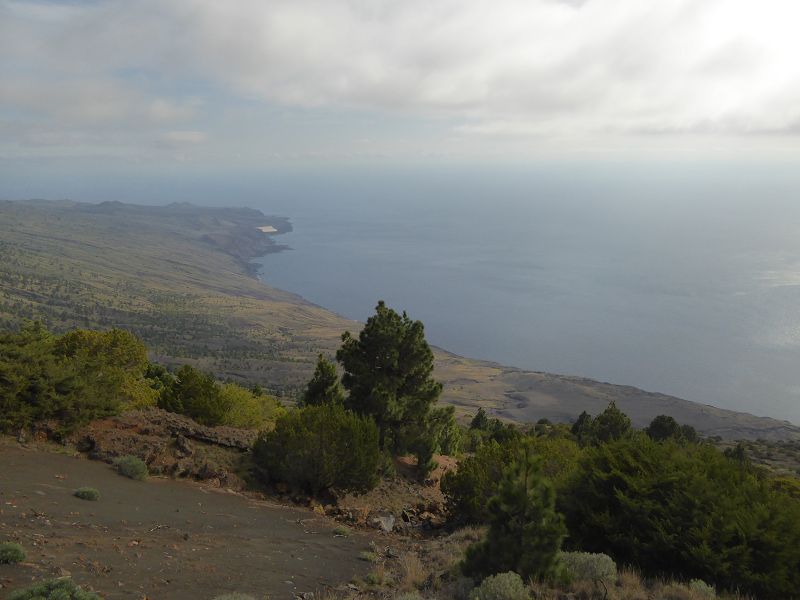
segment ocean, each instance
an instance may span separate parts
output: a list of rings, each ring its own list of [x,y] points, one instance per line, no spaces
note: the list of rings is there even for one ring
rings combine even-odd
[[[258,207],[266,213],[290,217],[294,230],[276,238],[292,249],[261,258],[263,280],[355,320],[366,320],[379,299],[425,323],[428,341],[455,353],[527,369],[577,375],[673,395],[726,408],[800,422],[800,212],[791,178],[733,177],[696,173],[675,179],[671,174],[606,178],[594,172],[581,177],[565,172],[488,177],[458,172],[416,177],[398,173],[355,180],[345,175],[275,189]]]

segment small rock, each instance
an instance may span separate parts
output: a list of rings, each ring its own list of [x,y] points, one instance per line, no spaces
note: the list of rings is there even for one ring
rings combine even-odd
[[[388,515],[386,516],[379,516],[372,519],[372,524],[377,528],[389,533],[394,529],[395,521],[394,515]]]

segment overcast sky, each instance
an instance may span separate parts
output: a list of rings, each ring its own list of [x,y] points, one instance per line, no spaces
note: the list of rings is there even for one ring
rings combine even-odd
[[[638,155],[673,158],[728,156],[791,159],[800,147],[800,1],[788,0],[195,0],[26,1],[0,0],[0,161],[52,158],[255,166],[286,161],[491,161]]]

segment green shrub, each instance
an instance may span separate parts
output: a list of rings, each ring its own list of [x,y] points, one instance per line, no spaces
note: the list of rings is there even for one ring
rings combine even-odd
[[[704,581],[700,579],[692,579],[688,585],[689,588],[693,593],[698,594],[707,598],[716,598],[716,593],[715,589]]]
[[[70,579],[57,579],[43,581],[24,589],[13,592],[6,600],[101,600],[100,596],[94,593],[85,591],[79,587]]]
[[[75,490],[73,494],[76,497],[80,499],[92,501],[97,501],[100,497],[100,493],[97,489],[89,487],[82,487]]]
[[[229,593],[217,596],[212,600],[255,600],[255,598],[251,595],[234,592],[235,593]]]
[[[0,543],[0,564],[11,564],[21,562],[26,558],[26,554],[21,545],[11,542],[6,542],[4,543]]]
[[[418,591],[411,591],[409,592],[402,593],[396,596],[394,600],[424,600]]]
[[[256,394],[250,390],[233,383],[227,383],[219,386],[219,391],[223,406],[227,406],[227,411],[222,418],[221,424],[239,428],[256,429],[263,429],[274,421],[284,410],[277,399],[271,396],[263,394]]]
[[[466,555],[462,567],[463,574],[475,577],[513,571],[526,578],[547,578],[555,575],[558,565],[557,558],[566,530],[561,515],[555,511],[555,494],[551,484],[541,474],[541,459],[534,455],[531,444],[523,444],[513,462],[504,470],[497,493],[489,502],[489,528],[485,539],[467,548]]]
[[[530,594],[521,577],[516,572],[507,572],[488,577],[476,588],[470,593],[469,600],[529,600]]]
[[[58,433],[66,433],[89,421],[118,413],[126,402],[138,401],[137,395],[147,388],[144,375],[147,366],[146,347],[132,334],[123,330],[98,331],[76,330],[61,336],[52,335],[42,324],[34,323],[22,327],[19,332],[0,333],[0,431],[9,431],[27,427],[36,421],[53,420],[59,424]]]
[[[129,478],[136,480],[142,480],[146,478],[148,474],[148,469],[146,464],[140,459],[134,456],[128,455],[118,458],[114,462],[114,466],[118,473]]]
[[[185,415],[204,425],[215,426],[223,424],[226,417],[233,405],[234,401],[230,394],[224,394],[212,375],[198,370],[188,365],[184,365],[176,372],[174,381],[168,387],[164,388],[158,401],[158,406],[168,411]]]
[[[347,527],[343,525],[337,525],[333,530],[333,535],[338,536],[347,537],[351,535],[351,530]]]
[[[496,494],[503,470],[511,461],[515,446],[509,445],[501,445],[493,440],[478,447],[476,453],[460,462],[456,471],[451,471],[442,476],[441,489],[447,500],[448,511],[451,518],[468,523],[483,523],[489,518],[488,505],[490,498]]]
[[[278,418],[275,429],[261,434],[254,447],[254,458],[257,465],[264,470],[271,480],[285,482],[311,493],[316,493],[333,487],[347,491],[367,491],[377,483],[377,469],[381,456],[378,440],[378,430],[371,418],[358,416],[336,404],[325,404],[318,406],[309,406],[297,409]]]
[[[593,581],[602,580],[606,582],[614,582],[617,577],[617,568],[615,563],[611,557],[605,554],[599,553],[577,552],[561,552],[559,555],[559,563],[566,569],[569,579],[573,581]]]
[[[711,445],[678,443],[672,440],[656,442],[640,432],[587,450],[578,471],[559,498],[560,508],[565,515],[572,545],[588,551],[607,553],[620,563],[633,565],[649,578],[681,573],[711,581],[724,589],[735,590],[758,597],[790,598],[800,587],[800,501],[772,488],[768,479],[750,465],[725,457]]]

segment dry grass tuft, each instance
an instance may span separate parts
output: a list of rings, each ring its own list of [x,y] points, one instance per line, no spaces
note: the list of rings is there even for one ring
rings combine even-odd
[[[420,587],[426,580],[429,574],[419,557],[416,553],[406,553],[400,557],[399,561],[400,581],[399,585],[402,590],[407,591]]]

